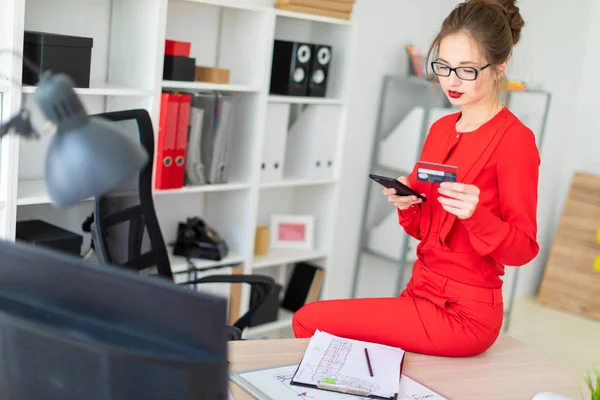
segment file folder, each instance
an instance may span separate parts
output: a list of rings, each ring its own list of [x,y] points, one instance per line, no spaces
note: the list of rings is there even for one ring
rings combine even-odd
[[[227,165],[232,127],[232,102],[231,98],[219,94],[216,101],[214,133],[212,147],[208,180],[211,183],[224,183],[228,182]]]
[[[195,185],[224,183],[228,181],[228,165],[232,131],[233,105],[230,97],[217,93],[197,93],[192,97],[190,116],[190,130],[188,142],[188,161],[186,165],[186,179],[189,184]]]
[[[202,137],[205,109],[195,106],[193,102],[190,111],[190,124],[186,157],[185,172],[186,183],[193,185],[202,185],[207,183],[205,175],[205,167],[202,161]]]
[[[189,123],[190,112],[191,94],[180,93],[175,95],[179,105],[178,108],[177,127],[175,149],[174,153],[175,160],[171,185],[172,188],[181,188],[184,184],[185,170],[186,152],[188,139]]]
[[[161,103],[159,129],[157,143],[156,165],[155,186],[156,189],[168,189],[173,188],[174,180],[174,169],[176,153],[176,145],[178,125],[178,117],[179,103],[175,94],[164,92],[161,96]]]

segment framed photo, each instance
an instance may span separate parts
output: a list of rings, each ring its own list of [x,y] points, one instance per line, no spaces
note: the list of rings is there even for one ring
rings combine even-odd
[[[270,245],[271,248],[278,248],[297,249],[312,250],[314,246],[314,217],[309,215],[288,215],[278,214],[271,216],[271,223],[270,232],[271,230]]]

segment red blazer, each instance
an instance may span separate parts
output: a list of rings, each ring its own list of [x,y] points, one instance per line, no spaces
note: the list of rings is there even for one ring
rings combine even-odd
[[[500,277],[504,272],[504,265],[521,266],[531,261],[540,252],[537,240],[537,217],[538,183],[540,159],[533,132],[522,123],[508,109],[504,109],[474,132],[458,133],[454,127],[460,113],[452,114],[442,118],[433,124],[422,148],[420,160],[431,162],[452,164],[457,166],[457,182],[476,185],[480,190],[480,200],[475,212],[469,219],[462,220],[439,207],[437,185],[416,180],[416,165],[408,179],[411,187],[428,197],[428,201],[404,211],[398,210],[399,221],[407,233],[421,241],[417,250],[419,260],[441,265],[427,265],[450,278],[480,286],[501,287]]]

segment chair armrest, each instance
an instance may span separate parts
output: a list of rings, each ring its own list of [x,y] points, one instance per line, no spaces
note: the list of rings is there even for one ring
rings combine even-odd
[[[264,275],[212,275],[182,283],[186,285],[192,285],[206,283],[244,283],[248,284],[256,290],[257,295],[255,303],[251,308],[237,320],[234,326],[242,331],[249,326],[252,316],[268,298],[274,289],[276,282],[272,277]]]

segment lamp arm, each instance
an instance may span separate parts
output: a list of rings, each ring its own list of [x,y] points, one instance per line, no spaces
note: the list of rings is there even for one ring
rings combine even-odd
[[[28,98],[24,105],[17,114],[10,118],[6,124],[2,124],[0,131],[0,138],[10,133],[17,134],[24,137],[37,139],[43,134],[51,134],[55,133],[57,129],[57,125],[48,119],[36,101],[35,94]]]
[[[38,138],[40,133],[54,133],[57,127],[45,118],[43,112],[31,96],[26,102],[25,106],[20,109],[18,113],[11,118],[4,124],[0,122],[0,138],[10,133],[14,133],[31,138]],[[12,49],[1,49],[0,54],[5,53],[9,53],[22,59],[23,65],[37,75],[40,81],[42,80],[45,75],[50,75],[50,72],[43,74],[39,66],[24,55]],[[20,83],[8,77],[14,84],[19,85]]]
[[[24,66],[32,72],[38,76],[38,80],[42,74],[40,67],[31,60],[24,55],[25,54],[20,53],[13,49],[0,49],[0,55],[4,53],[10,53],[15,56],[19,57],[22,61]],[[11,80],[15,85],[19,86],[20,82],[17,81],[8,76],[5,76],[6,78]]]

